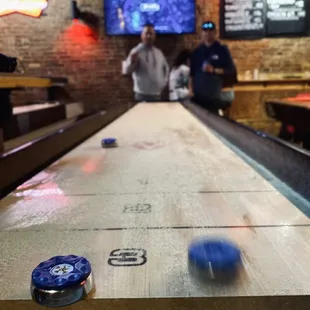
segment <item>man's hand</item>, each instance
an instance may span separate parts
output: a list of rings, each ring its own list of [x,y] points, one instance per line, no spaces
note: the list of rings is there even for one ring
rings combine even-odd
[[[139,54],[140,53],[136,52],[132,54],[131,57],[131,62],[134,63],[138,60]]]
[[[220,75],[224,74],[224,70],[220,68],[216,68],[214,71],[214,73]]]
[[[193,81],[192,77],[189,77],[188,84],[189,96],[190,98],[194,97],[193,85]]]
[[[203,70],[205,72],[210,73],[214,73],[214,69],[215,70],[213,66],[207,63],[205,65],[204,63]]]

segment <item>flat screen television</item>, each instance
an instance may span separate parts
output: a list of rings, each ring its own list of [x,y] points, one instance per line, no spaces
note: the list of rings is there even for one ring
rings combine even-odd
[[[194,33],[196,29],[196,5],[195,0],[104,0],[105,26],[105,31],[107,35],[136,35],[140,34],[142,29],[145,24],[150,23],[154,25],[155,29],[158,34],[183,34]]]

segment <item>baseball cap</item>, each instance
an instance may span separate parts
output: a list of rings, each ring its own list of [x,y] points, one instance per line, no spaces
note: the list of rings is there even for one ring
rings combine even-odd
[[[203,23],[201,27],[203,31],[204,30],[215,30],[216,28],[215,22],[214,24],[212,21],[207,21]]]

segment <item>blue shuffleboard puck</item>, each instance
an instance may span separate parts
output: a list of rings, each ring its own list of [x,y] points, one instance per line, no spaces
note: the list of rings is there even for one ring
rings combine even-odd
[[[241,252],[239,248],[231,242],[226,240],[206,239],[201,239],[191,243],[188,249],[188,262],[190,271],[192,272],[200,278],[216,280],[226,280],[234,278],[237,274],[241,261]]]
[[[104,138],[106,139],[102,139],[101,143],[102,147],[107,148],[112,147],[116,147],[117,145],[117,139],[113,138]]]
[[[67,256],[57,256],[40,263],[33,271],[31,277],[31,294],[34,301],[43,306],[48,307],[63,307],[77,302],[87,296],[91,291],[93,287],[93,281],[91,265],[87,259],[83,257],[72,255]]]

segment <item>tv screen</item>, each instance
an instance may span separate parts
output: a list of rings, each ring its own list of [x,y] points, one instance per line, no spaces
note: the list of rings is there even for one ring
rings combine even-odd
[[[195,0],[104,0],[105,22],[106,35],[136,35],[140,33],[144,25],[148,23],[153,24],[157,33],[162,34],[176,34],[195,33],[196,21]]]

